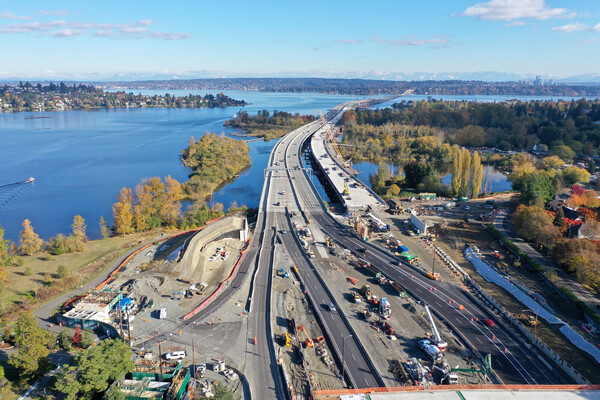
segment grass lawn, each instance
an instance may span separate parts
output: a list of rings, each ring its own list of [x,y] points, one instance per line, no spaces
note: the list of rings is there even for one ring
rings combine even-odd
[[[91,241],[87,243],[87,251],[80,253],[65,254],[57,256],[45,254],[23,257],[24,265],[7,268],[7,280],[5,285],[6,291],[0,294],[0,310],[10,320],[10,311],[15,305],[31,302],[40,289],[46,289],[50,286],[54,285],[63,292],[70,290],[69,283],[82,284],[96,276],[111,265],[113,261],[135,244],[155,237],[158,231],[154,231],[131,235]],[[67,279],[59,281],[56,270],[63,264],[68,272]],[[44,282],[47,275],[51,283]]]

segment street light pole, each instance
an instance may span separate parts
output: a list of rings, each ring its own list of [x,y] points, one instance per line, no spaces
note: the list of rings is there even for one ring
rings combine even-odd
[[[353,337],[353,335],[351,334],[344,337],[343,336],[343,340],[342,347],[343,347],[342,352],[342,379],[346,379],[344,378],[345,370],[345,340],[349,337]]]

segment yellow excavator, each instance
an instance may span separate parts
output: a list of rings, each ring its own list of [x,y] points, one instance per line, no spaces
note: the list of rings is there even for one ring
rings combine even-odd
[[[345,195],[349,195],[349,193],[350,195],[348,186],[347,182],[344,182],[344,190],[343,194]]]

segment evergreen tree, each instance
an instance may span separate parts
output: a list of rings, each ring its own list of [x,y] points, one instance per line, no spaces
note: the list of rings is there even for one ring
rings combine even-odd
[[[43,370],[49,350],[49,346],[53,345],[55,340],[54,335],[38,326],[37,322],[32,313],[27,312],[20,314],[14,329],[15,333],[15,341],[19,351],[10,355],[9,360],[9,364],[20,370],[23,375],[28,376],[32,375],[37,372]]]

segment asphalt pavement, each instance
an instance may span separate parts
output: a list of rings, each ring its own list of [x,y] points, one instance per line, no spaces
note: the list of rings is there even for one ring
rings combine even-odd
[[[343,248],[348,247],[355,252],[359,248],[369,247],[365,258],[387,275],[391,279],[397,281],[418,298],[426,302],[458,330],[481,355],[492,354],[492,367],[505,383],[535,384],[550,384],[563,383],[564,379],[553,371],[552,367],[543,362],[535,351],[523,345],[517,337],[517,333],[500,323],[492,327],[485,326],[481,321],[487,318],[496,320],[495,316],[477,302],[473,300],[459,287],[447,282],[432,281],[406,264],[396,266],[391,263],[397,259],[384,251],[368,245],[357,237],[326,212],[318,195],[304,174],[295,174],[293,181],[300,198],[299,202],[306,205],[305,211],[313,226],[317,225],[331,236]],[[298,166],[301,166],[300,147],[302,142],[307,136],[296,142],[296,146],[289,149]],[[459,305],[463,305],[464,309],[460,310]]]

